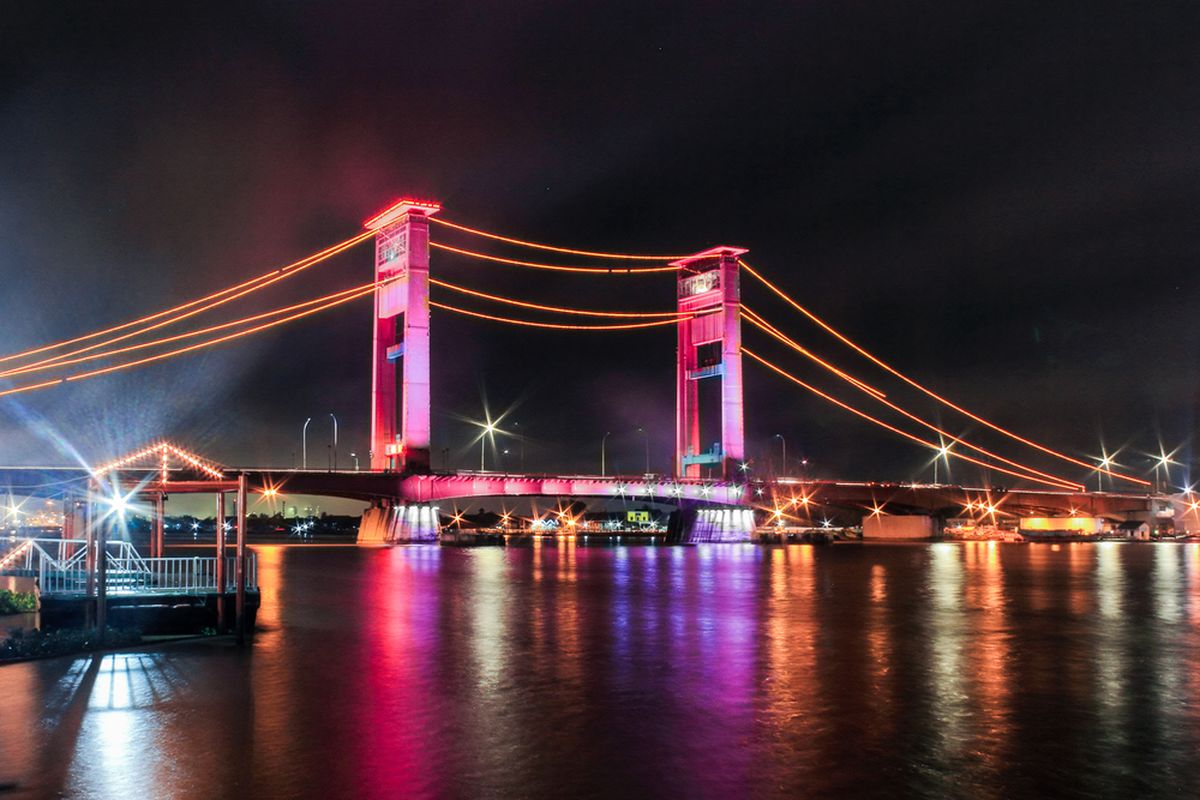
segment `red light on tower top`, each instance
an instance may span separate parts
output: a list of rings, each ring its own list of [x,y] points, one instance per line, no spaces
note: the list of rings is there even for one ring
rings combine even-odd
[[[722,256],[739,257],[749,251],[745,248],[726,246],[716,246],[695,254],[669,262],[670,266],[680,269],[691,269],[692,264],[699,261],[703,261]]]
[[[378,213],[364,221],[363,226],[368,229],[378,230],[399,220],[411,212],[416,211],[426,216],[431,216],[441,210],[441,205],[435,202],[407,199],[402,199],[395,202]]]

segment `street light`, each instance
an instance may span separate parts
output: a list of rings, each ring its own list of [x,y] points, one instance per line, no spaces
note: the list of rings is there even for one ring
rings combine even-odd
[[[1160,453],[1155,462],[1154,471],[1155,469],[1155,489],[1156,493],[1161,491],[1161,486],[1159,478],[1159,469],[1162,468],[1166,477],[1166,483],[1170,484],[1169,464],[1173,463],[1169,455],[1165,453],[1160,444]]]
[[[359,459],[356,453],[351,452],[350,456],[354,461],[354,468],[356,472],[359,471]]]
[[[611,434],[611,432],[607,432],[602,436],[601,451],[601,471],[600,473],[603,478],[606,474],[606,440]]]
[[[946,459],[947,469],[949,473],[949,466],[948,455],[950,448],[943,442],[937,451],[934,461],[934,484],[939,486],[939,477],[938,473],[939,463],[942,459]]]
[[[308,417],[305,422],[302,429],[302,469],[307,469],[307,447],[306,438],[307,428],[311,421],[311,417]]]
[[[331,411],[329,415],[333,421],[332,461],[333,472],[337,470],[337,459],[338,437],[338,424],[336,416]]]
[[[1102,470],[1110,469],[1113,464],[1112,457],[1107,454],[1102,448],[1103,457],[1099,461],[1099,465],[1100,469],[1097,470],[1097,478],[1098,486],[1097,491],[1103,491],[1103,477],[1104,473]]]
[[[782,463],[780,472],[781,476],[786,474],[787,451],[785,438],[780,434],[776,433],[772,438],[777,438],[781,441],[782,459]]]
[[[481,446],[480,459],[480,471],[485,471],[485,448],[487,443],[490,438],[494,446],[494,435],[499,430],[496,425],[492,420],[488,419],[485,423],[475,423],[483,429],[479,438]]]

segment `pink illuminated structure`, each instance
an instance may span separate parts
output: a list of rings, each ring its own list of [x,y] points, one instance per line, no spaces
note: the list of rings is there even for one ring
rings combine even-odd
[[[739,272],[738,257],[748,251],[741,248],[723,246],[712,248],[671,263],[678,268],[678,310],[692,315],[678,323],[676,445],[676,476],[691,478],[700,478],[702,466],[709,465],[716,468],[719,476],[729,480],[737,477],[745,455],[744,444],[743,392],[740,325]],[[710,448],[702,450],[699,382],[707,379],[720,380],[720,439]]]
[[[439,204],[405,199],[397,202],[366,221],[364,227],[377,231],[375,269],[376,281],[396,279],[376,290],[372,385],[372,421],[370,462],[372,470],[428,471],[430,462],[429,217],[441,210]]]

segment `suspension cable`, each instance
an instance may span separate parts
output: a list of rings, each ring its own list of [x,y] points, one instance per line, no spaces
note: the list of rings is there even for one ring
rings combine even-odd
[[[949,438],[954,444],[960,444],[972,450],[1024,471],[1073,487],[1078,485],[1065,478],[1038,470],[1025,464],[1014,461],[954,435],[923,419],[892,402],[872,387],[854,379],[821,360],[766,321],[747,315],[747,319],[764,331],[789,347],[814,360],[829,369],[859,390],[870,395],[884,405],[907,418],[940,435]],[[744,307],[743,311],[750,311]]]
[[[690,316],[690,312],[669,311],[665,312],[639,312],[595,311],[537,304],[487,293],[432,278],[429,279],[430,284],[453,291],[468,295],[524,308],[571,315],[617,318],[633,318],[637,319],[658,318],[670,318],[674,320]]]
[[[652,267],[590,267],[541,263],[501,257],[455,247],[434,241],[429,241],[430,247],[465,256],[505,264],[554,271],[582,273],[625,274],[676,272],[677,268],[669,265]]]
[[[504,236],[480,230],[452,222],[440,216],[429,217],[434,223],[470,234],[524,247],[568,254],[592,257],[628,260],[663,261],[675,260],[687,257],[682,255],[664,255],[620,254],[604,252],[582,250],[549,245]]]
[[[1026,445],[1073,464],[1141,485],[1149,486],[1151,482],[1105,468],[1103,465],[1095,465],[1030,440],[985,419],[967,410],[905,375],[854,342],[796,301],[747,264],[744,260],[739,259],[740,266],[774,293],[813,322],[852,349],[875,364],[928,396],[968,417],[973,420]]]
[[[808,384],[745,347],[741,351],[773,371],[831,403],[892,432],[942,454],[942,449],[938,444],[928,441],[866,413]],[[946,451],[947,454],[988,469],[1000,472],[1022,479],[1053,486],[1060,489],[1083,490],[1083,486],[1058,480],[1050,480],[987,463],[966,454],[954,451]]]
[[[351,301],[366,296],[375,291],[375,283],[352,293],[317,306],[271,321],[256,326],[162,353],[146,357],[38,383],[19,386],[0,391],[0,396],[14,395],[59,384],[78,381],[163,360],[240,338],[290,322]]]
[[[315,305],[350,294],[377,287],[399,279],[395,277],[351,288],[299,303],[195,330],[164,337],[123,347],[68,359],[64,358],[48,364],[36,364],[0,373],[1,377],[44,371],[88,361],[94,361],[134,351],[151,348],[178,341],[270,318]]]
[[[852,376],[793,341],[785,337],[780,331],[743,303],[740,307],[743,318],[771,335],[776,336],[798,352],[857,388],[878,398],[887,397],[884,393],[876,388]]]
[[[93,339],[166,317],[190,309],[194,310],[136,332],[122,335],[88,347],[61,354],[55,358],[71,356],[165,326],[238,298],[275,282],[340,253],[375,235],[378,231],[366,231],[294,262],[235,285],[177,306],[124,323],[81,336],[2,357],[0,363],[46,352]],[[54,359],[43,359],[33,365],[40,365]],[[193,307],[207,303],[199,310]]]
[[[511,318],[488,314],[430,301],[431,307],[482,319],[520,326],[561,330],[579,330],[602,331],[630,330],[678,324],[679,318],[632,323],[593,325],[585,325],[541,322]]]

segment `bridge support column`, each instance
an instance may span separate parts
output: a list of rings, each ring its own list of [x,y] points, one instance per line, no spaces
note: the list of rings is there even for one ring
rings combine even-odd
[[[440,528],[439,513],[437,507],[430,504],[410,504],[373,506],[364,512],[360,525],[357,542],[363,544],[434,543],[439,540]]]
[[[863,539],[890,540],[930,540],[937,537],[938,529],[937,522],[934,517],[922,515],[871,515],[863,518],[862,525]]]
[[[685,506],[679,510],[679,541],[686,543],[734,543],[751,541],[755,528],[755,523],[752,509],[738,506]]]
[[[428,289],[429,273],[429,218],[441,208],[436,204],[402,200],[366,221],[365,227],[378,231],[376,241],[375,278],[388,283],[377,288],[375,294],[375,323],[373,351],[372,422],[370,462],[373,470],[419,471],[426,472],[430,469],[430,358]]]
[[[676,472],[677,477],[699,478],[703,466],[715,467],[718,476],[731,481],[740,475],[739,469],[745,457],[740,317],[739,256],[747,251],[741,248],[716,247],[671,263],[678,268],[678,311],[695,316],[681,318],[678,324],[677,363]],[[719,428],[706,428],[701,418],[700,381],[719,380]]]

